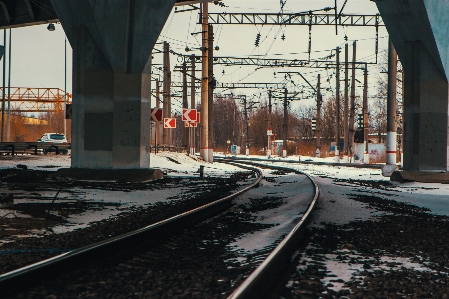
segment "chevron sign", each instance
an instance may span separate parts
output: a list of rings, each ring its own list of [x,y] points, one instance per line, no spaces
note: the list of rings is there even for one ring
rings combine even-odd
[[[164,118],[164,128],[176,128],[176,118]]]
[[[183,108],[182,111],[182,120],[185,121],[189,121],[193,122],[197,121],[197,110],[195,109],[189,109]]]
[[[152,121],[162,121],[162,109],[160,108],[151,108],[151,115]]]

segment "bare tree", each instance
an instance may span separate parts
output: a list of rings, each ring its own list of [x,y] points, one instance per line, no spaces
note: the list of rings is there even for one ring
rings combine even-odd
[[[296,114],[298,118],[297,123],[295,127],[297,131],[299,136],[298,137],[302,138],[311,139],[313,136],[312,128],[311,124],[312,118],[316,118],[316,110],[315,106],[311,105],[307,106],[301,106],[296,110]]]
[[[227,141],[229,140],[231,144],[241,144],[241,134],[243,131],[243,121],[242,114],[238,107],[237,102],[239,100],[232,96],[216,95],[214,99],[214,148],[221,150],[228,149]]]

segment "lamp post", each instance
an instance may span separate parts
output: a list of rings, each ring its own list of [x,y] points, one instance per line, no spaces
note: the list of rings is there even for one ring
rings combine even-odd
[[[231,142],[228,138],[227,143],[229,148],[228,153],[230,152],[230,144]]]
[[[51,23],[47,26],[47,30],[50,31],[55,31],[55,25],[52,23]]]

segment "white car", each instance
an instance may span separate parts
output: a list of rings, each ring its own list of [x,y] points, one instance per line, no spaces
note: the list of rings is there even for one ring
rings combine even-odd
[[[64,134],[62,133],[44,133],[41,138],[37,139],[38,142],[44,142],[58,144],[68,144],[68,142]],[[47,154],[49,152],[54,152],[57,150],[55,149],[47,149],[42,151],[44,152],[42,153]],[[63,154],[68,154],[68,149],[64,149],[59,151]]]

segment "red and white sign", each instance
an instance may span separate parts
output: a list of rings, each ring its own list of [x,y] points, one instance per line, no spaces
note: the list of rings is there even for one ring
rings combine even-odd
[[[162,121],[162,109],[160,108],[151,108],[151,115],[152,121]]]
[[[176,118],[164,118],[164,128],[176,128]]]
[[[184,127],[188,128],[189,127],[197,127],[197,123],[195,122],[184,122]]]
[[[191,121],[195,122],[197,119],[197,110],[195,109],[189,109],[183,108],[182,111],[182,120],[185,121]]]

